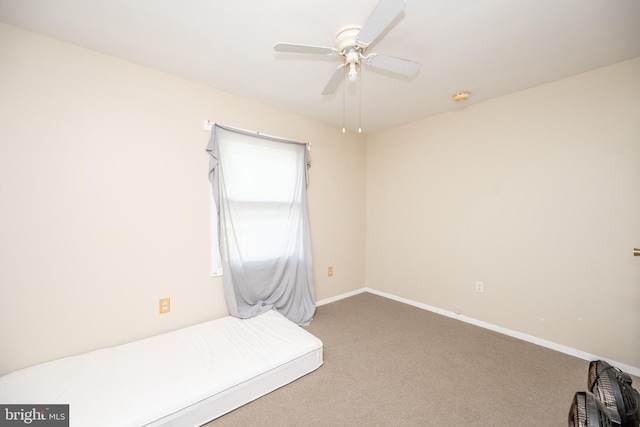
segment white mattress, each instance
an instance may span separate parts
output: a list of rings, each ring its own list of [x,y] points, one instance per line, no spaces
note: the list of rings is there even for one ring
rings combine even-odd
[[[323,363],[321,341],[273,310],[254,318],[243,320],[232,317],[226,317],[172,332],[122,345],[50,362],[13,372],[0,378],[0,402],[4,404],[70,404],[70,425],[76,427],[95,426],[190,425],[199,425],[236,408],[316,369]]]

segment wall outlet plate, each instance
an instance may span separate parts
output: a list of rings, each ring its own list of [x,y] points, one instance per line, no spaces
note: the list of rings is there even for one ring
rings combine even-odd
[[[159,300],[159,313],[162,314],[169,313],[170,311],[170,298],[164,298]]]

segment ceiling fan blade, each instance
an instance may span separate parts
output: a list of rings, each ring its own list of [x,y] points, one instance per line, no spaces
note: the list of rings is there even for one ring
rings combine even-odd
[[[420,68],[420,64],[416,62],[389,56],[379,55],[374,53],[367,56],[365,60],[367,64],[373,67],[411,77],[418,72]]]
[[[334,55],[338,54],[338,50],[334,48],[324,47],[318,46],[306,45],[287,43],[278,43],[274,45],[274,50],[277,52],[296,53],[311,54]]]
[[[369,46],[391,23],[403,9],[406,5],[405,0],[380,0],[380,1],[357,36],[357,42],[360,46],[365,47]]]
[[[329,95],[335,93],[335,92],[344,79],[345,65],[341,64],[335,71],[323,91],[321,95]]]

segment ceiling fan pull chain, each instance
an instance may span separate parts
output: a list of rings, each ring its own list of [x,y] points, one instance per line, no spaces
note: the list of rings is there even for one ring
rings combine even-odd
[[[342,125],[342,133],[345,133],[346,131],[345,115],[346,107],[346,82],[344,82],[343,85],[343,104]],[[343,79],[345,78],[343,75]]]
[[[364,68],[360,67],[360,76],[358,84],[358,92],[359,98],[358,115],[359,113],[358,122],[358,132],[361,133],[362,131],[361,123],[363,122],[361,121],[362,115],[362,96],[363,74],[363,69]]]

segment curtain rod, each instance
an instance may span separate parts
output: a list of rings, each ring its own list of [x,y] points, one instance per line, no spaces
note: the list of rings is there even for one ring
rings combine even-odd
[[[226,129],[243,133],[248,134],[253,134],[264,137],[282,141],[304,145],[306,145],[308,150],[311,151],[311,144],[288,139],[270,135],[261,133],[256,131],[252,131],[234,127],[223,125],[218,124],[218,126]],[[216,123],[209,120],[205,120],[203,125],[203,129],[210,132]]]

